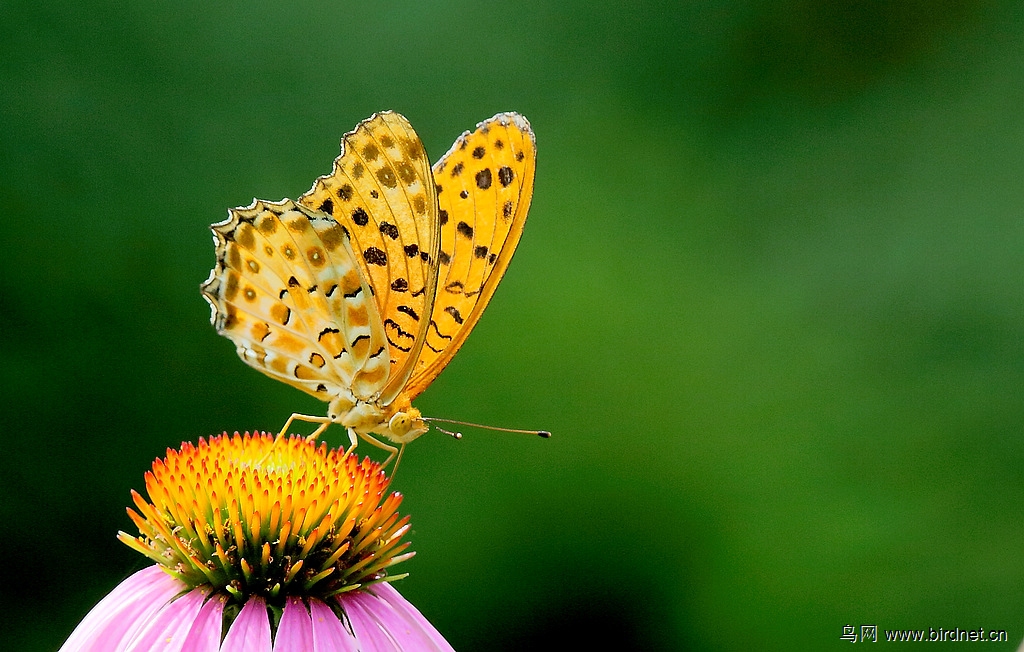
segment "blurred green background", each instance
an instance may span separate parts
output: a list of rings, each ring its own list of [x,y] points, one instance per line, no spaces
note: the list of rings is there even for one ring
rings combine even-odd
[[[408,115],[435,160],[463,130],[501,110],[525,113],[537,132],[539,161],[532,212],[515,260],[472,338],[417,405],[429,415],[554,431],[551,441],[468,430],[461,443],[433,433],[409,447],[396,484],[413,519],[411,576],[397,585],[459,650],[553,649],[565,637],[623,650],[815,650],[841,646],[842,627],[1007,629],[1010,642],[985,648],[1012,650],[1024,635],[1024,13],[1018,2],[750,2],[282,3],[0,2],[0,386],[5,434],[0,439],[0,609],[10,650],[54,650],[99,598],[144,562],[113,537],[131,525],[123,510],[152,460],[170,446],[225,430],[274,429],[293,411],[322,412],[321,403],[247,368],[212,327],[198,288],[215,260],[208,225],[254,198],[295,198],[331,167],[342,134],[376,110],[393,109]],[[326,436],[334,446],[346,440],[339,427]]]

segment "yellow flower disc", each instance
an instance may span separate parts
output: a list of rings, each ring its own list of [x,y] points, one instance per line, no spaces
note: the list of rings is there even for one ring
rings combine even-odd
[[[162,565],[172,575],[192,587],[204,585],[229,592],[240,604],[255,594],[277,603],[290,596],[324,598],[389,578],[385,569],[414,555],[401,539],[408,529],[408,516],[400,518],[396,512],[402,497],[397,493],[386,494],[389,480],[377,463],[295,437],[276,439],[267,433],[238,435],[200,439],[198,445],[184,443],[179,452],[168,449],[166,459],[157,459],[145,477],[148,500],[133,490],[132,494],[137,510],[127,509],[141,535],[134,537],[121,531],[118,539]]]

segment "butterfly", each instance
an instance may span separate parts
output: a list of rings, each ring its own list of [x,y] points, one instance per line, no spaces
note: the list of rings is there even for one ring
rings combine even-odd
[[[367,118],[343,137],[341,151],[330,174],[318,178],[311,189],[296,201],[254,201],[250,206],[231,209],[226,220],[211,225],[218,261],[200,290],[211,306],[211,321],[218,332],[233,341],[242,360],[261,372],[328,402],[326,417],[293,413],[280,432],[283,436],[295,420],[320,424],[310,437],[317,437],[331,422],[346,426],[353,449],[360,438],[390,453],[386,465],[400,449],[380,439],[402,446],[428,431],[427,419],[410,402],[423,392],[451,360],[477,322],[505,272],[520,239],[532,197],[537,147],[530,123],[518,113],[501,113],[477,125],[475,132],[465,132],[432,168],[418,134],[401,114],[385,111]]]

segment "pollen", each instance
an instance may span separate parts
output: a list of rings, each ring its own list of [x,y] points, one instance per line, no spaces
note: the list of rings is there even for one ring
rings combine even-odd
[[[388,568],[414,555],[401,540],[409,528],[409,518],[396,513],[403,496],[387,492],[389,480],[377,463],[296,437],[278,439],[266,433],[240,435],[236,432],[188,443],[156,460],[145,478],[146,497],[132,491],[135,508],[126,510],[139,531],[138,537],[121,532],[118,539],[162,566],[172,576],[192,587],[206,586],[227,594],[241,605],[253,595],[281,605],[289,597],[327,598],[372,583],[400,578],[388,575]]]

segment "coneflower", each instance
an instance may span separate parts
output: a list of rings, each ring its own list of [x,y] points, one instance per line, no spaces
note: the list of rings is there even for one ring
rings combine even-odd
[[[402,495],[387,492],[389,480],[377,463],[295,437],[278,440],[266,433],[240,435],[203,438],[155,461],[145,478],[147,498],[133,491],[134,507],[127,510],[141,534],[119,533],[119,539],[156,563],[124,580],[89,613],[61,648],[62,652],[323,652],[341,650],[451,650],[449,643],[387,582],[402,577],[387,574],[391,566],[412,556],[402,538],[409,528],[408,518],[396,514]]]

